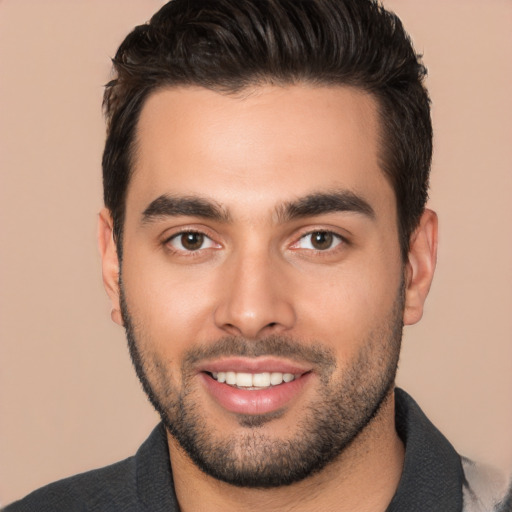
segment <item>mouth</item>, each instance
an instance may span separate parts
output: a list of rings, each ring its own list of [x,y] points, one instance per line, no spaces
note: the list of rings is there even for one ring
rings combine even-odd
[[[297,400],[313,376],[312,369],[295,364],[274,359],[231,359],[211,363],[202,368],[199,375],[207,393],[216,404],[226,411],[238,414],[255,415],[270,413],[287,407]]]
[[[246,390],[261,390],[291,382],[300,377],[300,374],[296,374],[279,372],[268,372],[254,373],[230,371],[221,371],[219,372],[211,372],[209,375],[215,380],[220,383],[224,383],[230,386]]]

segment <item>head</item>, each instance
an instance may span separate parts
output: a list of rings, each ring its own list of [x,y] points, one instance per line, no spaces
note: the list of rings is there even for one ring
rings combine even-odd
[[[292,484],[326,468],[373,431],[380,443],[392,430],[393,390],[403,324],[418,321],[432,276],[435,257],[435,216],[424,211],[431,151],[431,132],[428,98],[422,83],[424,72],[398,19],[372,1],[350,0],[294,1],[173,0],[154,15],[150,23],[136,28],[123,42],[114,60],[116,78],[108,84],[105,98],[108,132],[103,163],[106,208],[99,222],[105,284],[114,304],[114,319],[125,326],[132,358],[141,382],[168,429],[171,452],[183,455],[208,475],[238,486],[269,487]]]
[[[112,214],[119,252],[122,256],[122,239],[126,193],[133,170],[136,125],[146,100],[154,92],[164,87],[198,86],[228,94],[235,94],[254,86],[269,84],[286,85],[302,83],[320,86],[353,86],[371,94],[376,101],[379,117],[379,163],[396,196],[397,218],[402,256],[406,261],[411,235],[417,225],[426,203],[432,151],[432,132],[428,94],[422,83],[426,73],[399,18],[387,11],[376,1],[342,0],[298,1],[292,0],[239,1],[234,0],[174,0],[165,5],[148,23],[137,27],[126,37],[113,60],[115,78],[107,85],[104,100],[108,131],[103,160],[104,203]]]

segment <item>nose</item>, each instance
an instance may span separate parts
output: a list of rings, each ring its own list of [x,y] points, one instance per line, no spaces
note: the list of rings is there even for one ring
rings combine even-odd
[[[217,306],[214,313],[214,319],[216,326],[231,335],[243,336],[249,339],[257,339],[266,335],[282,333],[292,328],[296,321],[296,315],[291,299],[293,294],[289,288],[287,278],[282,265],[268,254],[255,254],[249,255],[245,253],[233,257],[230,262],[226,262],[222,278],[222,297]]]

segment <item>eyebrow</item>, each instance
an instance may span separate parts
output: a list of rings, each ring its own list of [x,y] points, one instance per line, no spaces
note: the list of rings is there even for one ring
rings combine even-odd
[[[294,201],[287,202],[277,209],[277,215],[280,222],[284,222],[295,219],[337,212],[352,212],[366,216],[372,220],[376,217],[375,212],[371,205],[364,199],[351,191],[345,190],[333,192],[323,192],[313,193]]]
[[[335,192],[321,192],[313,193],[293,201],[286,202],[276,208],[277,220],[282,223],[296,219],[336,212],[354,212],[365,216],[371,219],[375,219],[375,211],[366,200],[350,191],[344,190]],[[208,199],[192,196],[175,196],[164,194],[152,201],[142,214],[142,224],[148,224],[168,217],[191,216],[227,223],[231,221],[231,217],[228,211],[220,205]]]
[[[142,214],[142,223],[147,224],[167,217],[186,216],[198,217],[221,222],[229,222],[230,218],[229,213],[219,205],[207,199],[197,197],[175,196],[166,194],[160,196],[151,202]]]

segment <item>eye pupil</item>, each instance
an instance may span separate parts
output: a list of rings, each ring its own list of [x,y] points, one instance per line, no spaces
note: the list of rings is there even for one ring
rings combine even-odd
[[[184,248],[191,251],[200,249],[203,244],[204,240],[204,235],[200,233],[190,232],[189,233],[185,233],[181,235],[181,243]]]
[[[321,231],[319,232],[312,233],[311,238],[311,243],[314,248],[320,250],[324,250],[330,248],[333,242],[333,234],[328,232]]]

